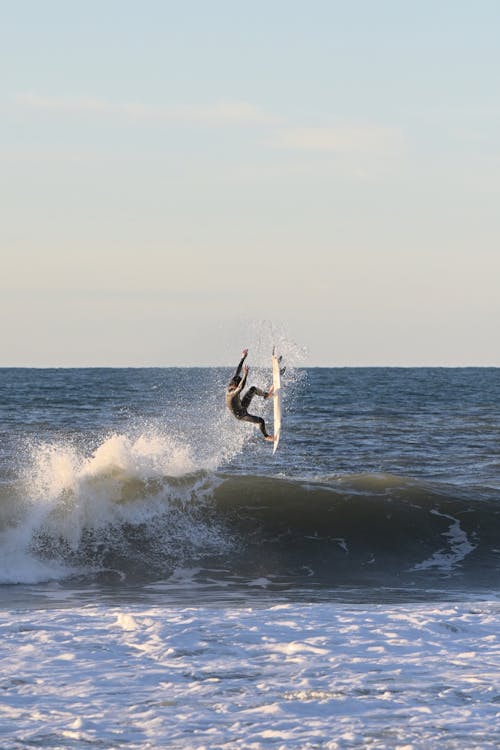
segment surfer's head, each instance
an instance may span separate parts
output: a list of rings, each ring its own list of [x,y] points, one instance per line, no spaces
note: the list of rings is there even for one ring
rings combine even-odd
[[[228,387],[231,389],[235,388],[239,385],[241,381],[241,377],[236,375],[231,379],[231,380]]]

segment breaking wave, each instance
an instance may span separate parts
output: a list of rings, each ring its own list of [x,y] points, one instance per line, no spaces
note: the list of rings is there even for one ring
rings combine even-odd
[[[445,485],[428,485],[399,476],[365,474],[309,480],[220,473],[194,459],[189,445],[158,432],[133,438],[117,434],[108,437],[88,456],[74,445],[44,444],[33,447],[27,468],[15,482],[5,482],[0,488],[0,583],[31,583],[80,577],[117,582],[166,580],[187,567],[195,565],[200,580],[256,582],[283,588],[304,585],[311,587],[413,585],[433,579],[452,581],[454,585],[485,586],[498,579],[500,522],[497,501]]]

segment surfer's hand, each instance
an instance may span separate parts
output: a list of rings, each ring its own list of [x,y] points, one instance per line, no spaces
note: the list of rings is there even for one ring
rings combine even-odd
[[[248,374],[249,369],[250,368],[246,365],[243,366],[243,370],[246,376],[247,372]]]
[[[248,349],[243,349],[242,354],[243,358],[246,358],[248,354]]]

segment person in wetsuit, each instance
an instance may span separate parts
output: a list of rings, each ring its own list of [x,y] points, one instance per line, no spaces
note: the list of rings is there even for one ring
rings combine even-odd
[[[242,356],[234,375],[226,388],[226,405],[232,413],[238,420],[250,422],[258,425],[265,439],[269,441],[274,441],[274,436],[269,435],[266,429],[265,422],[263,418],[259,416],[249,414],[247,410],[254,396],[257,395],[265,399],[269,398],[273,392],[273,385],[268,391],[264,391],[254,386],[250,387],[243,397],[240,396],[246,383],[249,367],[243,364],[248,354],[248,349],[243,349]],[[241,371],[243,367],[243,377],[241,377]]]

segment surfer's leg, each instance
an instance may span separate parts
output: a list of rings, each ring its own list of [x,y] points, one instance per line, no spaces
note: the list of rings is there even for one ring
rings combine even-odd
[[[240,418],[242,421],[246,421],[258,425],[263,435],[267,439],[273,439],[267,432],[264,419],[260,416],[252,415],[247,413],[247,414]]]
[[[251,386],[248,390],[244,396],[241,400],[241,404],[244,409],[247,409],[251,402],[254,396],[257,395],[265,399],[270,395],[271,395],[272,391],[264,391],[260,389],[255,386]]]

